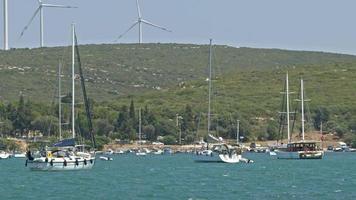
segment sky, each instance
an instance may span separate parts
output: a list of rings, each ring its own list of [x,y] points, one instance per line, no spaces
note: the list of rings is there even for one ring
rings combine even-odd
[[[172,30],[171,33],[143,25],[143,43],[182,43],[207,44],[210,37],[217,44],[239,47],[272,48],[333,52],[351,54],[356,54],[356,13],[356,0],[220,0],[140,0],[141,11],[144,19]],[[61,46],[70,44],[70,23],[75,22],[78,37],[81,44],[92,44],[111,43],[137,20],[136,0],[42,0],[46,3],[69,5],[79,7],[75,9],[44,8],[44,33],[45,46]],[[21,31],[28,22],[38,6],[37,0],[9,0],[9,28],[10,48],[39,47],[39,17],[37,16],[23,37],[19,38]],[[120,43],[138,43],[138,29],[134,28],[117,42]],[[1,9],[0,23],[2,31],[3,23],[3,9]],[[3,46],[3,35],[0,39],[1,46]]]

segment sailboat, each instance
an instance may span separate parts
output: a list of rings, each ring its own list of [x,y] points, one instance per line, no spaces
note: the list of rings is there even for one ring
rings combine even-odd
[[[59,127],[60,141],[47,148],[40,153],[40,157],[33,157],[33,156],[30,150],[26,154],[27,159],[25,164],[28,168],[32,170],[43,171],[56,171],[73,170],[90,169],[94,166],[95,162],[95,152],[91,153],[88,148],[84,145],[76,145],[75,140],[76,136],[75,127],[75,54],[77,53],[78,58],[80,76],[82,85],[83,93],[88,118],[89,129],[92,135],[92,141],[95,149],[95,139],[92,130],[89,108],[81,65],[77,43],[77,39],[75,31],[75,27],[72,23],[72,102],[71,106],[72,110],[72,138],[62,140],[61,129],[62,124],[61,119],[61,106],[60,69],[59,65],[59,84],[58,88],[59,94]]]
[[[286,146],[282,146],[276,149],[275,151],[278,159],[322,159],[324,152],[319,146],[317,141],[309,141],[305,140],[305,134],[304,103],[306,101],[304,98],[304,84],[303,79],[301,79],[300,86],[300,91],[301,112],[302,135],[302,140],[293,142],[291,139],[290,124],[289,98],[289,93],[290,95],[289,89],[288,74],[287,72],[286,79],[286,93],[285,91],[286,98],[286,102],[287,126],[288,142]]]
[[[139,110],[139,139],[138,144],[139,142],[139,148],[137,152],[136,153],[137,156],[144,156],[146,155],[146,151],[145,153],[142,148],[142,143],[141,145],[142,141],[141,139],[142,135],[141,137],[142,133],[142,127],[141,112],[141,107]]]
[[[200,151],[196,151],[194,158],[196,162],[219,162],[232,163],[247,162],[251,162],[250,160],[242,158],[242,149],[238,147],[233,147],[225,143],[225,141],[221,138],[217,138],[212,135],[210,130],[211,122],[211,105],[212,75],[212,39],[210,39],[209,58],[209,67],[208,90],[208,106],[207,123],[207,127],[208,139],[213,141],[212,148],[209,148],[209,143],[206,143],[206,148]]]

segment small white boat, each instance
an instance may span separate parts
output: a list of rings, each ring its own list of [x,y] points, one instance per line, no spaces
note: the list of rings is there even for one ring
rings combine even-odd
[[[147,155],[146,152],[139,150],[136,152],[137,157],[138,156],[146,156]]]
[[[160,149],[159,149],[155,151],[153,151],[154,156],[155,155],[162,155],[163,153],[164,152]]]
[[[13,156],[15,158],[26,158],[26,153],[14,153]]]
[[[4,151],[0,151],[0,159],[7,159],[12,155]]]
[[[115,151],[115,154],[122,154],[126,153],[122,150],[119,150]]]
[[[104,152],[104,155],[110,155],[114,154],[114,151],[112,149],[108,149],[108,150]]]
[[[113,158],[112,157],[101,156],[99,157],[101,160],[108,161],[113,161]]]

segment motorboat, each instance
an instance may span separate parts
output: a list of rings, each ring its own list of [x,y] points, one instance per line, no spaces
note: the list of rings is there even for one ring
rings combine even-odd
[[[152,152],[154,153],[152,154],[157,155],[162,155],[163,154],[163,150],[159,149]]]
[[[113,158],[111,157],[104,156],[100,156],[99,159],[106,161],[113,161]]]
[[[26,158],[26,153],[15,152],[14,154],[13,152],[13,157],[16,158]]]
[[[135,153],[137,156],[145,156],[148,154],[146,152],[140,149]]]
[[[4,151],[0,151],[0,159],[6,159],[10,158],[11,154],[8,153]]]
[[[114,153],[115,152],[111,149],[109,149],[103,153],[105,154],[103,155],[113,155]]]

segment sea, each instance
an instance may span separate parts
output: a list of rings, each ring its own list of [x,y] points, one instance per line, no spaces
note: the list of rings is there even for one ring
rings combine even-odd
[[[150,155],[138,157],[133,154],[113,155],[113,161],[104,161],[97,159],[93,169],[84,171],[40,172],[31,171],[25,167],[25,159],[13,158],[5,160],[0,160],[0,200],[16,199],[37,200],[45,199],[54,200],[71,199],[80,200],[131,199],[135,200],[160,199],[194,200],[215,199],[221,200],[226,199],[259,199],[263,200],[274,199],[311,199],[322,200],[331,199],[352,200],[356,199],[356,153],[326,153],[322,160],[281,160],[264,153],[245,153],[244,157],[252,159],[254,163],[227,164],[223,163],[194,163],[192,154],[179,153],[170,155]]]

